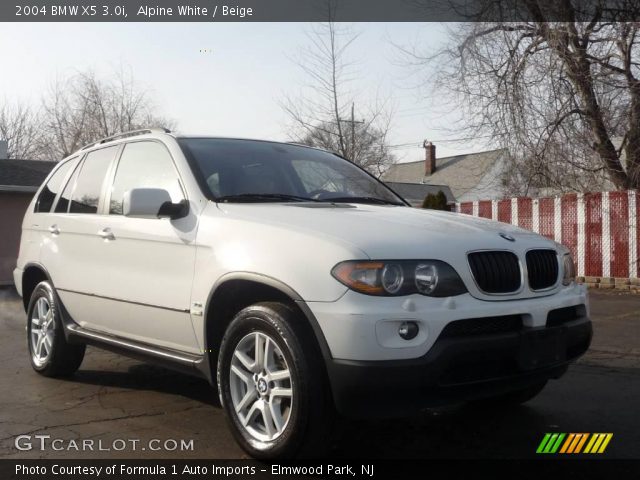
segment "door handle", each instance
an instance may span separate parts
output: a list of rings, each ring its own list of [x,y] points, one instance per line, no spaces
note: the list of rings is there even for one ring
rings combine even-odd
[[[53,235],[59,235],[60,231],[57,225],[55,224],[49,227],[49,232]]]
[[[111,230],[110,228],[104,228],[98,232],[98,234],[102,239],[107,240],[115,240],[115,236]]]

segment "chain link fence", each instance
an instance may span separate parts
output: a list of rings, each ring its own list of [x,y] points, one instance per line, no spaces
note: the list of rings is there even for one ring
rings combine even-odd
[[[515,225],[538,233],[563,244],[570,249],[575,259],[578,276],[599,279],[626,279],[637,280],[639,275],[640,229],[640,191],[617,191],[579,194],[569,194],[558,197],[532,198],[518,198],[457,203],[456,212],[492,219]],[[640,284],[640,282],[628,282],[624,285]]]

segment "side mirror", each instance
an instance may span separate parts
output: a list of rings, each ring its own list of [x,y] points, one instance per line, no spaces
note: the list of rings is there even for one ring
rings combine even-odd
[[[165,189],[147,188],[138,188],[125,192],[123,202],[123,214],[128,217],[143,218],[167,218],[174,219],[181,218],[187,215],[188,211],[188,204],[184,200],[179,203],[172,203],[169,193]]]

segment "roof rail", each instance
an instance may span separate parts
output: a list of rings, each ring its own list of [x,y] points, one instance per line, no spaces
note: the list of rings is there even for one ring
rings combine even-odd
[[[127,132],[123,132],[107,137],[101,139],[91,143],[84,146],[79,150],[83,151],[97,145],[107,143],[116,140],[135,136],[153,133],[171,133],[171,130],[163,127],[158,128],[149,128],[129,131]]]

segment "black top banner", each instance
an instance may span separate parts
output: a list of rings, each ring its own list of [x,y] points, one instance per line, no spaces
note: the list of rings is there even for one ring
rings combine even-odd
[[[228,3],[215,0],[40,0],[1,0],[0,5],[0,22],[324,22],[328,21],[349,22],[475,22],[480,21],[495,22],[528,21],[544,22],[559,21],[640,21],[640,0],[465,0],[236,0]]]

